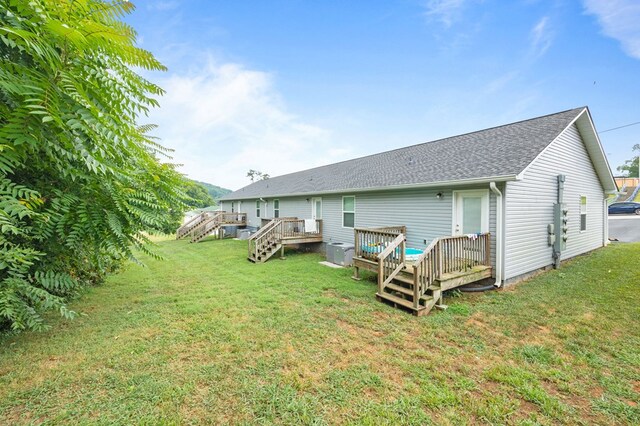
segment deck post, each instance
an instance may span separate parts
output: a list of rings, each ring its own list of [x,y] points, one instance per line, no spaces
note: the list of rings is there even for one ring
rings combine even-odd
[[[285,250],[285,246],[283,243],[281,246],[281,255],[280,259],[285,259],[285,255],[284,254]]]
[[[354,266],[354,274],[351,278],[357,281],[360,281],[361,279],[359,273],[359,268],[358,266]]]

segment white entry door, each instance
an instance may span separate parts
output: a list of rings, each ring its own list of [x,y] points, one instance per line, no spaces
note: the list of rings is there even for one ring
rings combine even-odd
[[[322,199],[320,198],[312,198],[312,207],[311,218],[314,219],[319,220],[317,219],[322,219]]]
[[[453,227],[452,231],[453,235],[460,235],[489,232],[489,190],[466,190],[464,191],[454,191],[453,196]]]

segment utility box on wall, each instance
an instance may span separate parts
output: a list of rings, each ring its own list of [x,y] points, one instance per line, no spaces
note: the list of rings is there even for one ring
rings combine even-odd
[[[563,252],[566,248],[566,244],[568,237],[568,209],[566,203],[558,203],[554,205],[554,223],[555,233],[554,250],[557,252]]]

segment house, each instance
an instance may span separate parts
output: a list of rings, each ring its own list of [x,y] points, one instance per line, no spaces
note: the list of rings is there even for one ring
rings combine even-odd
[[[367,156],[259,181],[224,196],[220,201],[221,211],[246,213],[246,225],[257,229],[268,222],[273,230],[280,218],[288,217],[298,221],[290,230],[304,229],[295,242],[305,242],[304,237],[314,236],[313,241],[356,243],[356,267],[367,267],[367,257],[372,271],[382,271],[381,251],[394,258],[396,252],[389,246],[434,250],[436,240],[444,248],[445,238],[476,235],[486,239],[486,264],[482,277],[493,276],[498,286],[515,282],[553,264],[607,244],[607,195],[618,191],[587,106],[514,123]],[[408,270],[403,249],[401,265],[378,278],[388,283]],[[455,262],[477,249],[460,246],[457,253],[444,262]],[[365,252],[377,244],[380,248],[372,258]],[[444,261],[433,254],[432,265]],[[283,239],[269,242],[278,249]],[[452,244],[446,252],[458,250]],[[314,228],[311,218],[319,223]]]

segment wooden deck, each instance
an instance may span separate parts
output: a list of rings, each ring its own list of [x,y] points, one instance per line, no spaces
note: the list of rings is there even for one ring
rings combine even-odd
[[[380,300],[400,308],[407,309],[416,315],[427,314],[431,309],[442,305],[442,293],[447,290],[492,277],[492,269],[490,259],[490,234],[486,233],[469,236],[448,236],[435,239],[414,262],[406,261],[404,229],[400,227],[373,229],[355,229],[354,279],[359,279],[360,268],[372,271],[378,274],[378,290],[375,296]]]
[[[223,235],[223,228],[233,226],[246,226],[247,213],[232,213],[221,211],[219,212],[204,212],[193,218],[178,229],[176,236],[177,240],[184,237],[189,237],[192,242],[198,242],[206,237],[217,233],[220,239]]]
[[[281,252],[281,258],[284,258],[284,248],[287,246],[312,243],[318,243],[323,241],[322,226],[322,220],[308,220],[293,218],[276,218],[262,226],[258,232],[250,237],[248,241],[248,259],[255,263],[261,263],[266,261],[279,251]]]

